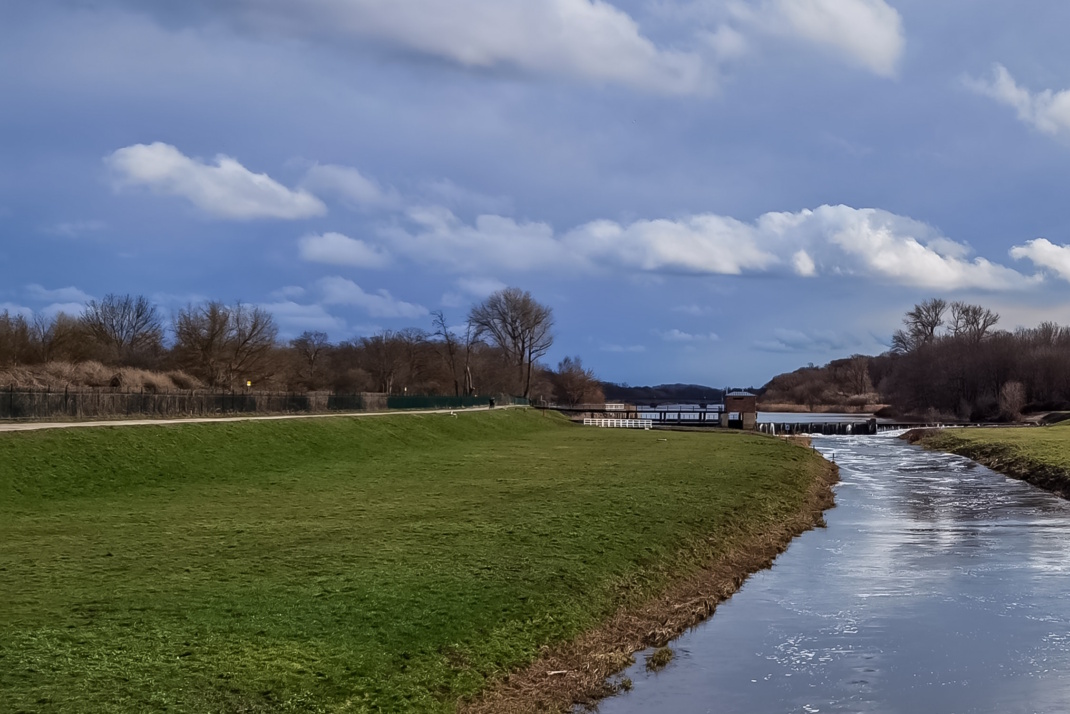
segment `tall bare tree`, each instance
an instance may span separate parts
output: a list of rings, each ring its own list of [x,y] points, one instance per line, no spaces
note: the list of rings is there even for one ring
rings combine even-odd
[[[546,354],[553,342],[552,328],[553,324],[552,310],[534,300],[530,293],[514,287],[510,287],[495,292],[471,309],[469,316],[477,337],[486,337],[508,357],[517,370],[518,383],[522,388],[524,397],[528,398],[530,394],[532,370],[535,361]]]
[[[163,337],[163,324],[156,307],[143,296],[107,294],[101,301],[90,300],[81,317],[81,321],[91,337],[115,359],[125,362],[137,355],[146,353],[161,346]]]
[[[908,353],[933,342],[939,329],[944,323],[944,315],[948,306],[945,300],[937,298],[932,298],[916,305],[906,315],[903,321],[906,329],[897,330],[893,335],[892,342],[893,350],[900,353]]]
[[[949,327],[952,336],[964,338],[974,343],[982,341],[990,331],[998,322],[1000,318],[999,314],[981,306],[956,301],[950,304],[951,316]]]
[[[434,335],[441,340],[440,354],[449,371],[453,386],[455,396],[461,396],[461,382],[458,372],[459,346],[457,339],[449,328],[442,310],[431,312],[433,326],[435,330]]]

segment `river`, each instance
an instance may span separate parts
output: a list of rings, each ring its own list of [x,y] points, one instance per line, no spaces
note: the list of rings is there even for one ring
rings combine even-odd
[[[752,714],[792,712],[969,713],[1070,713],[1070,503],[1026,484],[1005,477],[958,456],[930,453],[886,435],[869,437],[815,437],[814,446],[842,467],[836,507],[826,514],[827,526],[799,537],[770,569],[754,575],[710,620],[672,643],[676,658],[660,673],[646,673],[642,656],[626,674],[634,683],[631,691],[602,702],[599,714],[631,714],[641,712]]]

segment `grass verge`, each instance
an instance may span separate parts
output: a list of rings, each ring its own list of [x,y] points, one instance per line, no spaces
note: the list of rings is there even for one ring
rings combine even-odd
[[[613,623],[623,618],[639,625],[641,643],[659,644],[709,611],[726,589],[781,550],[791,534],[811,525],[829,503],[827,466],[815,453],[771,439],[737,434],[672,434],[581,428],[549,415],[514,410],[485,413],[154,426],[0,434],[0,672],[0,697],[9,711],[169,712],[454,712],[458,707],[506,710],[510,683],[524,683],[523,673],[599,632],[622,632]],[[583,697],[583,689],[563,685],[548,703]],[[585,656],[624,652],[619,640]],[[711,563],[728,579],[710,580]]]
[[[1044,427],[953,429],[944,430],[928,429],[911,430],[903,437],[926,448],[962,455],[1010,477],[1022,480],[1052,492],[1064,498],[1070,498],[1070,421]]]

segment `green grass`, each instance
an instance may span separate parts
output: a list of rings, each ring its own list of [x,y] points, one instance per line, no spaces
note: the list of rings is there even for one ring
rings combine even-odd
[[[1006,457],[1013,456],[1070,471],[1070,422],[1061,422],[1052,426],[1039,427],[956,429],[943,431],[925,439],[926,445],[947,450],[968,449],[976,453],[998,453]]]
[[[0,434],[0,710],[16,712],[303,712],[308,711],[447,712],[488,680],[533,659],[542,645],[577,636],[624,603],[647,599],[677,573],[755,536],[795,511],[822,467],[818,456],[772,439],[730,434],[663,433],[576,427],[555,416],[514,410],[493,413],[104,428]]]

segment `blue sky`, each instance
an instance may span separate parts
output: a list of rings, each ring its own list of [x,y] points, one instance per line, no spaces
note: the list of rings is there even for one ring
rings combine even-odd
[[[778,372],[859,352],[881,353],[905,310],[930,295],[979,302],[1001,313],[1003,328],[1070,319],[1070,219],[1063,197],[1070,180],[1070,51],[1061,35],[1070,21],[1070,4],[915,0],[390,0],[42,0],[4,5],[0,35],[0,307],[23,312],[77,311],[84,301],[111,292],[148,294],[165,312],[205,298],[261,304],[273,311],[285,336],[321,329],[337,341],[388,329],[430,325],[429,311],[440,309],[460,324],[470,303],[507,284],[522,287],[555,310],[557,339],[551,359],[577,353],[605,379],[635,383],[760,384]]]

